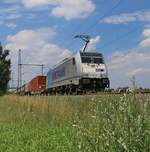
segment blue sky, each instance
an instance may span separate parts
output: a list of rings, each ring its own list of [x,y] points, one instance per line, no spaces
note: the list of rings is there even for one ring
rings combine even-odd
[[[137,86],[150,87],[150,42],[150,0],[75,0],[38,0],[1,0],[0,9],[0,40],[5,47],[11,50],[12,68],[15,77],[16,77],[17,61],[17,49],[23,49],[23,59],[25,63],[41,63],[46,64],[47,68],[48,68],[55,64],[64,58],[78,51],[83,45],[82,41],[72,38],[78,34],[87,34],[91,36],[92,40],[88,50],[92,51],[96,50],[103,53],[108,67],[112,87],[127,86],[131,85],[130,78],[134,75],[137,81]],[[24,75],[23,79],[27,81],[39,73],[39,69],[24,67]]]

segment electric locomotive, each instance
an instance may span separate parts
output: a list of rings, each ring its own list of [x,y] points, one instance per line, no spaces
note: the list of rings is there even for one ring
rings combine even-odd
[[[90,42],[89,37],[81,36],[76,36],[82,38],[86,43],[86,44],[83,50],[77,53],[71,57],[64,60],[60,63],[56,65],[51,69],[49,71],[47,74],[47,92],[50,93],[66,93],[79,92],[94,91],[98,91],[106,89],[104,88],[109,88],[109,80],[108,76],[107,67],[104,61],[104,57],[103,57],[102,53],[96,52],[87,52],[85,51],[87,47],[89,42]]]

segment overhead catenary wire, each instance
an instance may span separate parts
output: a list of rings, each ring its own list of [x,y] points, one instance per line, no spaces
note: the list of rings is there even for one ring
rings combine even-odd
[[[130,30],[129,29],[127,33],[126,31],[126,33],[119,36],[115,39],[112,40],[107,43],[106,43],[103,45],[97,48],[97,49],[101,49],[107,47],[111,44],[116,41],[118,41],[126,37],[136,31],[142,28],[143,26],[143,24],[139,24],[141,25],[135,27]]]
[[[100,17],[98,20],[97,19],[95,23],[94,23],[89,27],[85,29],[84,34],[87,30],[89,34],[89,31],[93,30],[94,28],[100,21],[101,20],[108,15],[114,10],[121,4],[121,0],[118,0],[118,1],[111,9],[107,11],[101,16]],[[74,44],[74,40],[73,40],[65,47],[68,48]],[[78,29],[82,28],[80,27],[81,28],[78,27],[76,31],[75,30],[73,34],[76,35],[79,30]]]
[[[101,20],[108,15],[114,10],[121,4],[121,0],[117,0],[119,1],[108,11],[103,15],[93,24],[88,28],[87,27],[86,31],[92,31],[95,27],[96,25],[100,23],[100,19]]]

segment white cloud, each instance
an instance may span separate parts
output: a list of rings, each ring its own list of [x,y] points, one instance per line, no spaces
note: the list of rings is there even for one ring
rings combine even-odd
[[[67,20],[79,18],[84,18],[88,16],[95,10],[95,6],[92,2],[91,0],[59,0],[23,0],[24,7],[31,8],[39,7],[49,5],[55,6],[54,7],[51,12],[51,14],[57,17],[63,17]]]
[[[127,76],[131,77],[137,75],[142,75],[140,74],[144,75],[150,73],[150,69],[146,68],[148,69],[144,68],[139,68],[135,69],[131,71],[130,70],[127,74]]]
[[[89,45],[88,43],[87,51],[91,52],[89,51],[95,51],[96,47],[96,46],[100,41],[101,37],[99,36],[94,37],[96,38],[91,38],[90,41]],[[82,52],[83,50],[85,46],[84,45],[81,49]]]
[[[5,14],[7,14],[6,19],[16,19],[21,17],[23,7],[21,5],[22,3],[25,8],[30,9],[36,8],[37,9],[46,8],[50,10],[51,11],[51,15],[58,17],[63,17],[67,20],[82,18],[84,18],[88,16],[94,11],[96,6],[95,5],[92,1],[93,0],[19,0],[3,0],[2,3],[9,3],[12,5],[4,8],[2,8],[1,7],[0,12],[4,17],[5,19]],[[51,6],[52,7],[47,7],[47,6]]]
[[[1,14],[7,14],[5,13],[11,14],[15,13],[21,8],[18,6],[14,5],[10,7],[1,8],[0,11]]]
[[[1,0],[2,3],[15,3],[19,1],[20,0]]]
[[[11,29],[14,29],[18,26],[14,23],[7,23],[5,26]]]
[[[150,48],[150,37],[145,39],[139,44],[143,47],[147,47]]]
[[[14,23],[5,23],[4,21],[0,21],[0,27],[6,27],[12,29],[14,29],[18,26]]]
[[[149,79],[150,75],[150,52],[141,52],[141,49],[140,51],[135,49],[136,50],[131,50],[127,52],[129,53],[117,52],[113,53],[112,57],[109,62],[108,66],[109,72],[109,74],[111,78],[111,83],[113,87],[124,86],[129,86],[131,85],[130,78],[133,76],[135,76],[137,80],[137,85],[140,86],[146,87],[150,87],[150,83]]]
[[[138,21],[145,22],[150,22],[150,10],[147,10],[143,11],[139,11],[132,13],[125,13],[117,15],[110,16],[105,18],[100,21],[101,23],[116,24],[126,24],[132,22]]]
[[[143,35],[144,39],[141,41],[140,46],[144,48],[145,47],[150,48],[150,28],[146,28],[143,33]]]
[[[54,5],[58,4],[58,0],[22,0],[23,3],[25,7],[30,8],[39,7],[44,6],[50,4],[56,4]]]
[[[96,45],[100,42],[101,37],[99,36],[95,37],[97,38],[92,38],[90,41],[90,42],[88,46],[88,50],[91,51],[96,49]]]
[[[95,10],[95,7],[93,3],[92,5],[92,2],[88,0],[75,0],[77,1],[72,0],[68,1],[69,0],[64,0],[64,2],[60,3],[57,7],[52,10],[52,14],[55,16],[59,17],[63,17],[63,16],[68,20],[76,18],[84,18],[88,16]]]
[[[23,15],[19,14],[15,13],[17,14],[11,14],[6,17],[6,19],[11,20],[18,19],[22,17],[22,16]]]
[[[71,53],[69,50],[62,48],[61,48],[55,44],[50,43],[49,40],[53,35],[54,37],[55,32],[53,29],[49,28],[40,28],[42,29],[30,30],[28,29],[21,31],[14,35],[9,35],[7,38],[8,43],[5,47],[11,50],[11,55],[12,65],[16,65],[15,66],[12,71],[16,71],[17,67],[17,62],[18,50],[21,49],[22,49],[22,59],[23,63],[35,63],[44,64],[51,68],[51,66],[55,64],[61,60],[71,55]],[[28,75],[27,73],[26,80],[32,79],[30,78],[36,75],[36,74],[34,70],[32,69]]]
[[[20,13],[21,8],[20,7],[16,5],[13,5],[9,7],[5,7],[0,9],[0,15],[1,13],[0,18],[0,19],[4,21],[4,22],[8,22],[5,20],[12,20],[21,18],[22,16],[21,11]]]
[[[150,28],[148,28],[144,30],[143,35],[145,37],[150,37]]]
[[[146,51],[146,53],[138,51],[139,50],[132,50],[127,53],[126,54],[121,52],[116,52],[112,55],[112,59],[110,64],[110,68],[113,70],[117,70],[121,68],[122,68],[122,66],[130,67],[131,66],[137,65],[137,63],[141,65],[142,65],[147,62],[150,63],[150,52],[147,53]]]
[[[149,81],[150,73],[150,52],[147,48],[146,50],[145,47],[149,47],[150,49],[150,28],[148,28],[146,27],[143,32],[142,34],[143,38],[142,42],[140,43],[140,47],[138,46],[139,47],[135,49],[131,49],[125,52],[126,51],[118,51],[113,53],[111,59],[109,59],[109,63],[108,66],[109,72],[111,79],[112,85],[113,87],[124,86],[130,86],[132,85],[131,81],[131,77],[134,76],[136,77],[138,87],[142,86],[143,87],[150,87],[150,79]]]

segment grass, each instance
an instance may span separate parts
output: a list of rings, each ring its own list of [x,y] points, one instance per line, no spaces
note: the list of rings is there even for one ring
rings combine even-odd
[[[142,95],[135,96],[131,94],[132,95],[125,95],[115,96],[111,95],[91,96],[63,96],[41,97],[28,97],[6,96],[0,97],[0,152],[150,152],[150,97]]]

